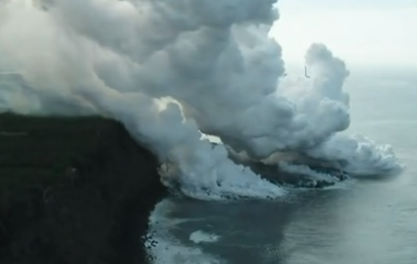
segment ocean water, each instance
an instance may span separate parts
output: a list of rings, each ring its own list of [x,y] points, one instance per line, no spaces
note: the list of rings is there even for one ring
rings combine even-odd
[[[294,190],[280,201],[258,201],[206,202],[174,197],[167,198],[158,205],[150,220],[152,238],[148,242],[150,256],[155,255],[154,264],[196,263],[267,264],[271,263],[300,264],[374,264],[417,264],[417,77],[412,71],[354,71],[345,88],[351,94],[351,104],[352,124],[348,132],[363,134],[378,142],[391,144],[402,163],[406,165],[404,172],[397,176],[388,178],[368,178],[351,180],[327,190]]]

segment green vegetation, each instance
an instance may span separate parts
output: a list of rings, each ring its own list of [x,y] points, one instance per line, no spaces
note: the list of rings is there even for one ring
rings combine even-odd
[[[7,113],[5,114],[0,114],[0,207],[6,205],[11,197],[20,193],[26,189],[39,187],[43,189],[45,186],[50,185],[70,173],[72,169],[72,165],[81,158],[86,158],[88,154],[96,150],[101,131],[106,131],[117,123],[100,117],[37,117],[16,115]]]

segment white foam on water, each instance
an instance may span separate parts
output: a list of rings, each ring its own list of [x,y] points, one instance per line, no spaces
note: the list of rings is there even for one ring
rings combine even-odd
[[[213,234],[207,233],[201,230],[194,231],[196,232],[191,233],[189,239],[195,243],[197,244],[202,243],[210,243],[217,242],[220,238],[220,236]]]
[[[229,160],[238,171],[232,170],[227,175],[219,175],[215,165],[210,177],[188,171],[188,173],[183,174],[184,169],[179,169],[173,164],[164,164],[160,172],[161,177],[164,184],[174,189],[178,189],[183,194],[189,197],[201,200],[214,201],[233,199],[245,199],[249,198],[256,199],[279,199],[285,196],[288,192],[282,187],[274,184],[262,178],[254,173],[247,167],[235,164]],[[219,145],[214,148],[221,147],[225,149],[224,146]],[[222,166],[220,163],[216,165]]]
[[[151,251],[149,252],[151,256],[151,260],[153,264],[212,264],[221,264],[221,261],[201,251],[200,249],[188,247],[181,244],[176,241],[168,236],[164,237],[159,236],[156,241],[157,241],[157,245],[153,246]]]
[[[180,223],[188,221],[187,219],[177,219],[169,217],[168,214],[175,209],[175,205],[167,199],[166,199],[157,204],[149,219],[149,225],[147,237],[145,244],[149,258],[152,264],[221,264],[224,262],[204,252],[198,247],[191,247],[183,244],[171,234],[171,230]],[[197,233],[192,237],[206,240],[210,238],[213,240],[213,237],[197,231]]]

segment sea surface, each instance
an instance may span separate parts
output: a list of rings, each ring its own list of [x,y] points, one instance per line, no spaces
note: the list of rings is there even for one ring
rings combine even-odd
[[[393,146],[397,156],[406,167],[402,174],[388,178],[359,179],[351,180],[326,190],[294,190],[281,201],[202,202],[189,199],[170,197],[158,204],[151,218],[151,227],[150,234],[154,238],[148,242],[150,255],[156,255],[155,264],[192,264],[219,263],[242,264],[353,264],[417,264],[417,73],[398,71],[354,71],[345,88],[351,95],[351,104],[352,125],[347,133],[359,133],[369,137],[376,142],[387,143]]]

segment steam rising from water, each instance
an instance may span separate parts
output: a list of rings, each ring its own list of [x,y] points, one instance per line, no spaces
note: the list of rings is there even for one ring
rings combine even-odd
[[[349,73],[343,61],[338,58],[323,44],[312,44],[305,56],[309,79],[290,80],[284,77],[285,70],[280,46],[267,35],[278,14],[273,5],[277,0],[225,0],[221,1],[203,0],[122,0],[18,0],[10,1],[0,0],[0,72],[0,110],[28,114],[62,114],[73,115],[100,114],[121,120],[136,140],[151,149],[161,160],[176,164],[176,177],[168,174],[164,180],[167,184],[178,183],[184,193],[197,198],[218,199],[231,196],[278,197],[284,194],[284,190],[262,179],[247,168],[236,165],[228,159],[226,148],[221,145],[213,147],[207,140],[201,140],[201,132],[217,136],[236,151],[244,151],[253,159],[264,159],[278,151],[294,151],[316,158],[326,160],[353,174],[387,174],[401,168],[389,146],[379,146],[364,138],[345,136],[337,133],[348,128],[350,121],[348,109],[349,97],[343,90],[343,84]]]

